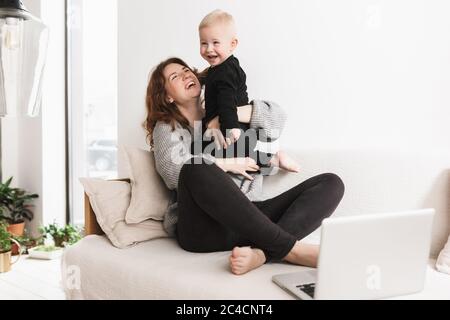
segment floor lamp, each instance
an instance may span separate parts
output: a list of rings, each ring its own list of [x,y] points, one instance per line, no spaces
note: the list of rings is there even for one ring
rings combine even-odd
[[[2,182],[2,162],[1,125],[2,117],[9,116],[27,116],[34,117],[39,114],[41,99],[42,77],[46,58],[49,34],[48,29],[40,20],[32,15],[24,6],[20,0],[0,0],[0,182]]]

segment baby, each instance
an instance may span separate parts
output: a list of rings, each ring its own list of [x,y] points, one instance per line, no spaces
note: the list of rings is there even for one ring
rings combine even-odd
[[[220,10],[215,10],[207,15],[201,22],[199,26],[200,44],[200,54],[210,65],[202,82],[205,86],[205,104],[206,114],[204,120],[205,125],[218,116],[222,133],[226,138],[228,145],[235,144],[241,136],[242,130],[247,131],[249,128],[248,124],[238,123],[237,107],[249,105],[246,81],[246,75],[233,53],[238,44],[234,19],[230,14]],[[281,150],[275,155],[266,155],[258,151],[255,159],[260,166],[273,166],[294,172],[299,172],[298,164]],[[262,158],[270,160],[266,163],[260,162]],[[247,150],[244,156],[248,156],[251,151]],[[226,154],[227,157],[236,155]]]

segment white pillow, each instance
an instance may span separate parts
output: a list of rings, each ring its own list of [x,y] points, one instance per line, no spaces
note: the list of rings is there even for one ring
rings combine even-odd
[[[170,197],[170,191],[165,185],[162,179],[156,170],[153,152],[134,147],[126,147],[122,146],[121,149],[125,155],[124,160],[128,162],[129,177],[131,181],[131,202],[126,214],[126,223],[139,223],[146,220],[151,219],[159,221],[163,221],[166,212],[169,205]]]
[[[79,178],[89,199],[96,216],[98,222],[100,226],[114,246],[122,249],[140,242],[168,236],[163,227],[162,222],[153,220],[148,220],[138,224],[127,224],[125,221],[125,215],[130,203],[131,187],[129,183],[120,181],[108,181],[100,179],[88,178]]]
[[[450,236],[446,245],[442,250],[439,255],[436,263],[436,267],[438,271],[445,273],[450,274]]]

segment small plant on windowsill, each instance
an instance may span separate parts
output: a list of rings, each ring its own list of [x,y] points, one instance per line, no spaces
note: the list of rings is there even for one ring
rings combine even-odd
[[[42,236],[40,241],[40,245],[34,248],[28,250],[31,258],[44,259],[54,259],[60,257],[62,253],[64,248],[74,244],[79,241],[82,237],[80,229],[76,227],[71,225],[67,225],[63,227],[59,227],[57,223],[54,223],[47,226],[41,227],[39,230]]]
[[[69,246],[77,242],[82,239],[81,231],[78,227],[71,225],[67,225],[63,227],[59,227],[59,225],[55,223],[46,226],[39,229],[41,234],[44,239],[49,239],[49,238],[53,239],[55,247],[64,247]]]
[[[27,254],[29,249],[36,247],[39,243],[40,239],[35,239],[25,234],[22,236],[13,236],[12,238],[17,241],[20,245],[21,246],[22,254]],[[14,244],[12,248],[12,256],[17,255],[19,254],[19,250],[18,246]]]

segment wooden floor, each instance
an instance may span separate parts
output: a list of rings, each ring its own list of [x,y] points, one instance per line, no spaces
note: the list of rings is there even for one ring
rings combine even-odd
[[[61,287],[61,276],[60,259],[52,260],[37,260],[28,258],[28,256],[22,256],[21,260],[13,266],[10,272],[0,274],[0,300],[65,300],[64,292]]]

